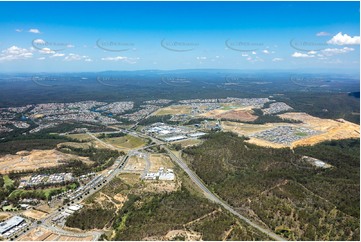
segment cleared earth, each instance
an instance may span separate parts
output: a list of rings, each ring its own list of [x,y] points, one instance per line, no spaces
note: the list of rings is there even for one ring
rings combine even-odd
[[[323,131],[324,133],[302,139],[293,143],[291,147],[302,145],[312,145],[324,141],[331,140],[331,139],[335,140],[351,138],[360,138],[360,126],[342,119],[334,120],[317,118],[305,113],[286,113],[278,116],[285,118],[302,121],[304,126],[309,127],[315,130]]]
[[[79,159],[86,163],[93,163],[87,158],[69,154],[66,154],[53,149],[54,150],[42,150],[22,151],[16,153],[16,155],[7,155],[0,157],[0,174],[6,174],[10,172],[17,171],[24,171],[22,170],[31,171],[36,170],[40,168],[55,167],[61,165],[65,161]]]
[[[28,233],[20,237],[18,240],[23,241],[88,241],[93,240],[93,236],[85,236],[87,235],[81,236],[67,236],[58,234],[51,231],[42,227],[38,227],[38,228],[33,229]]]
[[[226,119],[242,121],[249,122],[247,121],[252,121],[257,120],[258,116],[252,114],[252,112],[253,111],[242,108],[238,108],[230,110],[224,109],[218,109],[210,111],[201,115],[203,117],[205,117],[215,119]]]
[[[339,120],[323,119],[315,117],[305,113],[291,112],[283,114],[277,116],[288,119],[303,121],[299,124],[279,123],[255,124],[249,124],[227,121],[222,121],[222,127],[224,131],[228,131],[236,133],[240,135],[249,136],[264,131],[273,129],[282,126],[301,127],[321,132],[318,134],[307,136],[308,135],[298,134],[301,138],[298,140],[293,142],[289,145],[271,142],[264,139],[251,137],[249,142],[262,146],[266,146],[276,148],[289,147],[293,147],[305,145],[311,145],[333,139],[335,140],[351,138],[359,138],[360,136],[359,132],[360,126],[356,124],[340,119]]]
[[[178,106],[179,105],[175,106],[175,105],[173,106],[165,107],[157,110],[151,115],[160,115],[158,116],[165,115],[173,115],[186,114],[190,114],[191,112],[191,107],[189,106],[184,105]]]

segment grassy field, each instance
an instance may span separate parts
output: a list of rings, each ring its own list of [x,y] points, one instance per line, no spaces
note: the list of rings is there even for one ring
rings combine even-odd
[[[108,138],[102,140],[105,142],[111,144],[117,147],[127,149],[131,149],[143,146],[146,142],[143,139],[129,135],[127,135],[122,137]]]
[[[156,111],[153,115],[173,115],[186,114],[190,114],[191,112],[191,107],[189,106],[171,106],[163,108],[162,108]]]
[[[240,108],[243,106],[235,104],[229,103],[231,104],[222,104],[222,106],[221,110],[230,110]]]
[[[5,175],[3,176],[4,182],[5,187],[13,185],[14,181],[11,179],[10,179],[8,175]]]
[[[190,140],[185,140],[177,142],[173,142],[176,144],[180,144],[182,147],[183,148],[190,146],[200,145],[198,144],[202,143],[202,141],[197,139],[188,139]]]
[[[11,204],[11,205],[6,206],[2,207],[3,211],[17,211],[18,209]]]
[[[54,188],[40,189],[32,190],[18,189],[13,191],[9,196],[10,199],[19,198],[23,197],[30,196],[29,194],[37,194],[36,197],[41,198],[49,199],[51,193],[58,190],[66,191],[67,189],[65,186],[64,187],[58,188]]]
[[[70,134],[66,135],[66,136],[76,140],[84,142],[85,141],[89,141],[93,139],[87,134]]]

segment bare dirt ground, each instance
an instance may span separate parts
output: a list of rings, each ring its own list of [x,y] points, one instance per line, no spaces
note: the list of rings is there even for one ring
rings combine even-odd
[[[202,239],[202,235],[199,233],[194,231],[182,230],[171,230],[164,236],[164,240],[174,240],[174,238],[179,237],[177,238],[181,237],[185,238],[186,241],[198,241]]]
[[[225,113],[221,115],[215,117],[218,118],[229,119],[243,121],[253,121],[257,119],[258,118],[257,116],[252,114],[248,111],[236,110],[232,110],[230,111]]]
[[[206,113],[200,115],[200,116],[209,118],[220,119],[229,119],[241,121],[252,121],[256,120],[258,116],[252,114],[252,111],[244,108],[235,108],[237,109],[228,110],[218,109],[210,111]]]
[[[245,136],[253,134],[257,132],[259,132],[270,129],[280,126],[290,126],[289,124],[283,123],[277,123],[257,124],[250,124],[242,123],[227,121],[222,121],[222,128],[226,131],[234,132],[240,135],[245,135]]]
[[[91,236],[83,237],[67,236],[64,235],[60,236],[58,240],[61,241],[92,241],[93,239],[93,237]]]
[[[157,193],[171,192],[176,191],[180,188],[180,184],[176,181],[160,181],[149,180],[145,181],[146,186],[143,189],[143,191]]]
[[[173,115],[186,114],[190,114],[191,110],[191,107],[186,105],[174,105],[170,106],[159,109],[152,114],[153,115],[159,115],[157,116],[166,115]]]
[[[144,159],[139,157],[140,156],[134,156],[130,157],[126,165],[123,170],[124,172],[141,173],[144,171],[145,167],[145,161]]]
[[[88,164],[93,163],[87,158],[69,154],[66,154],[53,149],[54,150],[33,150],[29,152],[27,151],[21,151],[14,155],[7,155],[0,157],[0,174],[6,174],[13,171],[20,171],[24,170],[31,171],[41,168],[51,167],[55,167],[61,164],[61,161],[65,161],[75,159],[79,159]]]
[[[312,129],[321,131],[326,133],[320,134],[296,141],[292,143],[292,147],[303,145],[312,145],[321,142],[333,139],[336,140],[340,139],[355,138],[360,138],[360,125],[355,124],[342,119],[337,120],[327,119],[323,119],[312,116],[306,113],[295,113],[291,112],[289,113],[281,114],[280,117],[290,119],[299,120],[303,122],[305,126],[312,128]]]
[[[113,199],[120,203],[124,203],[127,199],[127,196],[124,195],[120,193],[119,193],[115,195],[114,194]]]
[[[152,154],[150,155],[150,159],[151,165],[150,172],[157,172],[161,166],[167,169],[172,169],[174,166],[169,157],[165,155],[161,154]]]
[[[120,178],[126,183],[132,186],[138,183],[139,181],[139,175],[137,174],[125,173],[121,173],[117,176]]]
[[[35,209],[41,211],[45,213],[50,213],[55,210],[54,209],[54,208],[49,207],[49,205],[45,204],[41,205],[40,205],[36,207],[35,208]]]
[[[30,232],[18,238],[20,239],[17,240],[24,241],[43,241],[45,240],[50,236],[54,234],[49,230],[42,227],[38,227],[31,230],[30,231]]]
[[[296,124],[279,123],[255,124],[248,124],[225,121],[222,122],[222,127],[224,131],[229,131],[234,132],[240,135],[248,136],[258,132],[271,129],[280,126],[286,126],[303,127],[323,132],[316,135],[305,137],[294,142],[289,146],[282,144],[273,143],[268,141],[252,137],[248,142],[258,145],[276,148],[289,147],[294,147],[302,145],[313,145],[317,143],[329,140],[335,139],[360,138],[360,126],[356,124],[340,119],[341,120],[323,119],[314,117],[306,113],[300,113],[290,112],[279,115],[279,117],[284,118],[302,121],[304,123]]]
[[[31,209],[30,210],[26,210],[22,213],[24,216],[32,218],[36,220],[39,220],[47,216],[47,214],[43,212],[37,210]]]
[[[43,227],[38,227],[31,230],[26,234],[17,239],[23,241],[89,241],[93,240],[93,236],[85,236],[85,235],[80,237],[76,236],[68,236],[55,233]]]
[[[202,235],[199,233],[191,230],[187,230],[183,229],[184,230],[173,230],[169,231],[166,235],[162,236],[158,236],[146,237],[141,240],[144,241],[170,241],[175,240],[181,238],[183,239],[183,237],[185,241],[198,241],[202,240]]]
[[[7,219],[11,217],[13,215],[10,213],[4,212],[0,212],[0,221],[6,220]]]

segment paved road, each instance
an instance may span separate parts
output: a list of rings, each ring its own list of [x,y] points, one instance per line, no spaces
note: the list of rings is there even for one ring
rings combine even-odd
[[[271,238],[278,241],[285,241],[285,239],[274,233],[268,229],[264,228],[257,224],[240,214],[230,206],[228,204],[221,200],[215,195],[206,187],[198,176],[185,164],[183,160],[179,158],[171,151],[165,146],[164,147],[164,142],[161,141],[153,137],[142,134],[143,138],[144,136],[148,138],[149,138],[154,142],[157,144],[162,146],[167,152],[173,161],[177,163],[188,175],[191,179],[203,192],[206,197],[210,200],[221,205],[222,206],[227,210],[233,214],[238,217],[249,225],[255,228],[269,236]]]
[[[203,192],[206,197],[210,200],[221,205],[227,210],[233,214],[238,217],[249,225],[268,235],[272,239],[280,241],[284,241],[285,239],[277,235],[271,231],[251,221],[247,218],[243,216],[236,211],[230,206],[221,200],[215,195],[205,186],[197,175],[185,164],[183,160],[174,155],[174,153],[167,148],[162,141],[146,135],[137,133],[133,131],[131,134],[137,136],[149,138],[158,145],[162,145],[172,159],[174,161],[186,172],[191,179]],[[104,185],[113,179],[121,170],[124,166],[130,156],[135,152],[147,148],[142,146],[141,148],[130,150],[126,156],[124,156],[122,161],[120,161],[120,165],[107,177],[107,181]],[[73,236],[78,236],[80,235],[71,232],[62,230],[61,228],[52,226],[52,225],[47,223],[46,218],[43,224],[47,228],[60,233],[64,234],[66,233]],[[91,133],[87,132],[90,136],[103,144],[107,147],[112,148],[119,149],[110,144],[104,142]],[[98,239],[101,233],[97,233],[94,231],[92,235],[97,239]],[[48,219],[53,216],[47,216]],[[100,189],[96,189],[97,192]],[[88,196],[84,196],[83,199],[86,197]],[[154,145],[150,145],[149,147]]]
[[[236,211],[230,206],[226,203],[221,200],[216,196],[204,185],[200,179],[185,163],[166,147],[164,145],[164,148],[168,153],[172,159],[173,160],[187,173],[192,180],[203,192],[206,197],[210,200],[221,205],[222,206],[227,210],[233,214],[238,217],[249,225],[257,229],[267,235],[271,238],[278,241],[284,241],[285,239],[281,237],[269,230],[264,228],[257,224],[251,221],[247,218],[243,216]]]
[[[60,213],[57,209],[53,212],[41,220],[41,226],[61,235],[65,235],[79,237],[79,238],[87,236],[92,236],[95,241],[99,239],[102,233],[101,232],[93,231],[85,233],[80,233],[68,231],[61,228],[56,225],[49,220],[56,216]],[[115,163],[113,170],[106,179],[106,181],[100,182],[100,187],[96,186],[95,190],[91,187],[87,189],[90,192],[87,195],[83,192],[82,197],[77,203],[78,203],[85,199],[93,194],[98,191],[120,173],[123,168],[128,160],[129,154],[137,150],[131,150],[128,154],[123,157],[118,157]],[[20,233],[23,235],[28,233],[34,228],[38,227],[37,221],[33,221],[29,226],[30,230]],[[100,140],[91,133],[88,133],[91,137],[102,142],[104,142]],[[110,144],[104,143],[107,147],[112,148],[116,148]],[[62,207],[66,208],[69,206],[65,205]],[[73,205],[72,203],[69,205]]]
[[[110,148],[111,149],[115,149],[120,150],[119,148],[112,146],[114,145],[109,144],[98,138],[93,134],[89,132],[87,132],[88,135],[92,137],[92,138],[96,140],[102,144],[106,147]]]
[[[157,145],[162,145],[172,159],[174,161],[186,172],[191,179],[203,192],[206,197],[210,200],[214,202],[219,204],[234,215],[238,217],[249,225],[257,229],[267,235],[271,238],[278,241],[284,241],[285,239],[276,234],[269,230],[253,222],[239,213],[226,203],[221,200],[206,187],[198,176],[185,164],[183,160],[174,155],[174,153],[167,148],[162,141],[150,136],[133,131],[131,132],[126,132],[139,137],[149,138]],[[93,134],[89,133],[92,137],[105,144],[109,147],[108,144],[95,137]],[[143,147],[137,150],[146,148]]]

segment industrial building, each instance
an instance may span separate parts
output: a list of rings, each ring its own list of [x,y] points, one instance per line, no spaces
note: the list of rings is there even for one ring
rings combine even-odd
[[[188,137],[195,138],[201,137],[202,136],[207,134],[203,132],[195,132],[197,133],[192,133],[188,134]]]
[[[25,219],[19,216],[14,216],[9,219],[1,223],[0,224],[0,232],[1,236],[5,237],[9,237],[10,236],[25,226],[26,226]]]
[[[168,142],[176,141],[186,139],[187,137],[183,135],[179,135],[170,137],[164,138],[162,138],[163,141]]]
[[[170,180],[168,181],[176,179],[174,173],[172,169],[166,169],[166,170],[162,167],[161,166],[157,173],[147,173],[144,178],[144,179],[149,180]]]

